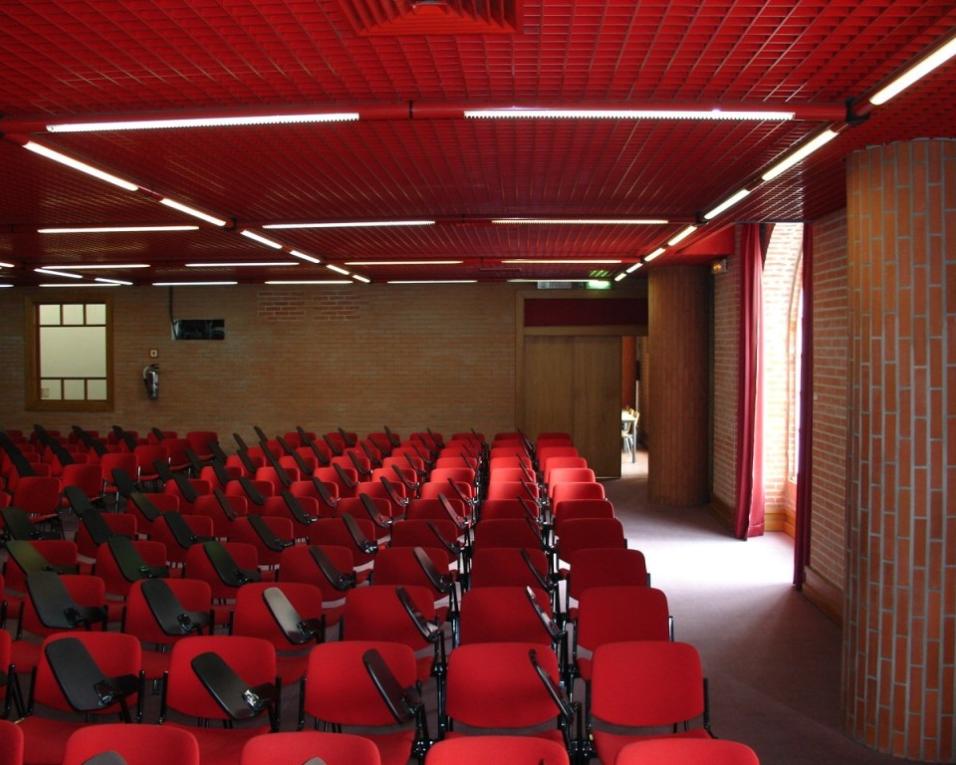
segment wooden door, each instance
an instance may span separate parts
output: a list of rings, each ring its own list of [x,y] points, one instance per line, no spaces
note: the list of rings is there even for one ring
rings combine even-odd
[[[522,401],[523,405],[522,429],[532,437],[547,430],[571,433],[575,445],[598,476],[613,477],[620,476],[620,384],[621,340],[619,336],[527,335],[524,340]]]

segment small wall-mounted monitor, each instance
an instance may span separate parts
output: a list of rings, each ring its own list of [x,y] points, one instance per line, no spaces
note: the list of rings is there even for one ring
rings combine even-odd
[[[172,325],[172,335],[174,340],[225,340],[225,321],[221,319],[185,319],[183,320],[173,320]]]

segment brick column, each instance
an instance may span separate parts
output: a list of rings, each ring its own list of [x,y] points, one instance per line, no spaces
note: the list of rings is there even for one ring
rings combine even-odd
[[[844,660],[844,713],[848,733],[874,749],[922,761],[953,762],[956,758],[954,713],[956,644],[956,139],[911,141],[862,149],[848,160],[848,261],[850,353],[849,366],[848,547]]]

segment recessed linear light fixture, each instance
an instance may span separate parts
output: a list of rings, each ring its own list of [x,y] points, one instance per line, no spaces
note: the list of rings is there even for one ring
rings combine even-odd
[[[133,286],[133,282],[121,280],[111,279],[103,277],[94,277],[94,281],[100,283],[107,285],[126,286]]]
[[[463,260],[378,260],[376,261],[346,261],[344,265],[355,266],[394,266],[417,265],[459,265],[463,263]]]
[[[341,274],[345,276],[351,276],[350,272],[338,266],[331,264],[326,264],[326,268],[335,272]]]
[[[604,219],[570,218],[559,219],[549,218],[501,218],[490,221],[494,224],[538,225],[662,225],[670,222],[665,219]]]
[[[290,249],[289,254],[302,260],[315,264],[321,263],[320,259],[310,255],[306,254],[294,249]]]
[[[795,113],[791,111],[763,110],[727,110],[713,109],[709,110],[669,109],[585,109],[509,107],[465,110],[463,115],[467,118],[488,119],[605,119],[628,120],[653,119],[658,120],[721,120],[788,121],[794,119]]]
[[[234,286],[239,283],[236,281],[177,281],[173,282],[153,282],[151,286],[164,287],[189,286]]]
[[[712,209],[704,214],[705,220],[711,220],[743,199],[751,192],[746,188],[742,188]]]
[[[263,283],[267,285],[350,285],[354,283],[349,280],[336,280],[268,280]]]
[[[626,274],[630,274],[638,270],[644,265],[643,262],[638,261],[626,269],[624,273]]]
[[[464,280],[389,280],[387,284],[406,285],[429,284],[472,284],[477,283],[478,280],[474,279],[466,279]]]
[[[193,231],[198,230],[199,226],[189,225],[171,225],[167,226],[130,226],[71,228],[42,228],[37,230],[37,233],[44,234],[69,234],[92,233],[117,233],[150,232],[189,231]]]
[[[909,68],[883,88],[869,98],[870,103],[874,105],[882,105],[911,85],[943,64],[956,54],[956,35],[949,41]]]
[[[670,239],[667,241],[667,245],[671,246],[675,245],[689,236],[698,229],[696,225],[691,225],[686,227]]]
[[[112,270],[149,268],[150,264],[91,264],[63,265],[59,265],[46,267],[44,268],[54,268],[63,271],[86,270]]]
[[[433,220],[383,220],[379,221],[363,221],[329,222],[285,223],[267,224],[262,226],[263,229],[278,229],[343,228],[382,227],[423,226],[433,225],[437,222]]]
[[[245,237],[273,249],[279,250],[283,249],[283,245],[275,241],[262,236],[252,231],[243,228],[240,232],[240,234]]]
[[[500,263],[507,264],[557,264],[561,265],[566,264],[572,265],[581,264],[587,265],[606,264],[621,264],[621,259],[503,259]]]
[[[527,283],[550,282],[575,283],[589,283],[595,281],[604,281],[585,278],[568,278],[556,276],[550,276],[552,277],[530,278],[516,278],[506,280],[510,283]]]
[[[266,261],[248,262],[211,262],[189,263],[183,264],[188,268],[230,268],[253,267],[276,267],[297,266],[301,264],[296,261]]]
[[[824,145],[836,137],[838,133],[828,128],[788,156],[766,171],[762,175],[762,180],[767,181],[774,179]]]
[[[15,285],[8,283],[0,283],[0,288],[11,288],[15,286]]]
[[[644,260],[645,263],[650,262],[655,259],[661,255],[666,251],[666,247],[659,247],[645,257]]]
[[[219,227],[223,227],[227,225],[227,221],[223,219],[213,216],[195,208],[185,204],[169,198],[162,198],[158,201],[163,205],[171,208]]]
[[[7,268],[11,268],[15,267],[14,264],[5,262],[0,262],[0,267]]]
[[[40,274],[65,277],[72,279],[82,279],[82,275],[57,270],[50,268],[44,268],[35,268],[34,271]]]
[[[622,272],[615,276],[613,282],[618,283],[624,280],[627,276],[628,275],[626,271]]]
[[[356,274],[352,274],[351,278],[362,283],[367,284],[371,284],[371,279],[361,275]]]
[[[108,287],[117,287],[121,284],[114,283],[84,282],[86,283],[42,283],[37,286],[44,288],[85,288]]]
[[[139,186],[81,161],[29,140],[24,146],[25,149],[96,178],[128,191],[137,191]]]
[[[52,133],[63,133],[165,129],[179,129],[213,127],[230,127],[281,124],[324,123],[359,121],[359,114],[355,112],[333,112],[328,113],[277,114],[221,117],[206,117],[171,119],[149,119],[71,123],[56,123],[46,125],[46,131]]]

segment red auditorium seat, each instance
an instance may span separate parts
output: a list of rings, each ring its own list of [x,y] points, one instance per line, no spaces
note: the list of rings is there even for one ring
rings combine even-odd
[[[196,738],[189,731],[171,726],[145,725],[106,724],[85,727],[74,732],[67,741],[63,765],[83,765],[94,756],[107,752],[114,752],[120,755],[128,765],[200,765],[200,753]]]
[[[24,738],[21,728],[13,723],[5,720],[0,720],[0,765],[22,765],[24,752]]]
[[[524,736],[507,736],[487,735],[483,736],[453,738],[438,742],[429,751],[425,760],[425,765],[488,765],[488,763],[500,762],[509,765],[569,765],[569,756],[565,747],[555,742],[536,737]]]
[[[316,757],[327,765],[381,765],[382,761],[377,746],[366,737],[350,734],[303,731],[269,734],[250,738],[245,745],[238,765],[301,765]]]
[[[625,746],[618,755],[615,765],[698,765],[703,762],[709,765],[760,765],[756,753],[747,746],[733,741],[685,739],[675,740],[657,739],[652,741],[638,742]]]

